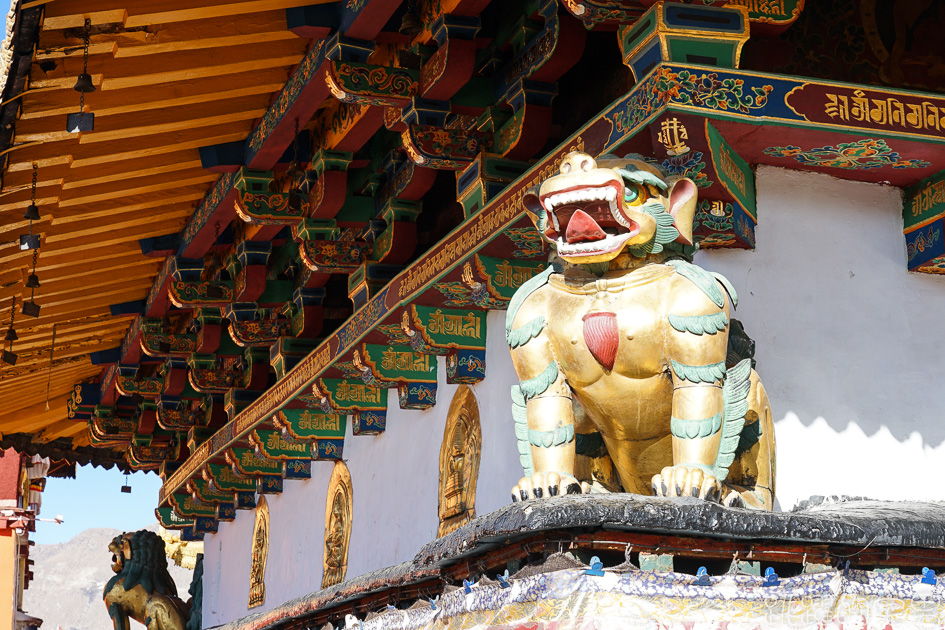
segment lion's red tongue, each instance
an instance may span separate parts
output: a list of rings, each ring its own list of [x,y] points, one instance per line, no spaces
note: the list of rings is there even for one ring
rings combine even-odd
[[[619,336],[615,313],[609,312],[593,312],[583,315],[583,334],[586,345],[599,364],[608,370],[612,370],[614,365],[619,342]]]
[[[565,236],[567,243],[574,243],[586,241],[595,241],[604,239],[607,235],[593,218],[581,210],[576,210],[573,214],[568,222]]]

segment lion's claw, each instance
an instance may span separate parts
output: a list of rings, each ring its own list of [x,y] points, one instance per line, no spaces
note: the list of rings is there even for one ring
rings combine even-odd
[[[512,487],[511,494],[513,502],[557,496],[561,494],[578,494],[590,492],[590,486],[579,482],[573,476],[563,473],[549,472],[547,473],[536,473],[529,477],[523,477],[516,486]]]
[[[723,490],[723,484],[714,476],[697,467],[680,465],[664,467],[661,472],[653,476],[651,484],[655,496],[690,496],[714,502],[721,502]]]

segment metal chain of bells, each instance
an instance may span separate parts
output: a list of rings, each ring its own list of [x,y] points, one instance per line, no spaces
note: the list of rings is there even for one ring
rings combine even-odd
[[[83,74],[87,74],[91,28],[91,18],[85,18],[85,29],[83,55]],[[84,110],[84,92],[80,92],[79,111],[80,115]]]
[[[39,250],[34,248],[32,259],[32,274],[30,274],[35,276],[36,268],[38,260],[38,256]],[[30,296],[32,301],[34,295],[35,287],[30,287],[31,291]]]
[[[36,194],[38,174],[38,166],[34,163],[32,167],[31,200],[31,206],[35,206],[36,198]],[[29,234],[32,234],[32,228],[33,220],[34,219],[30,218],[29,227]],[[35,268],[35,262],[34,265]]]
[[[11,310],[11,318],[9,328],[7,332],[5,340],[9,340],[10,344],[9,348],[12,352],[13,343],[17,338],[14,328],[16,308],[16,296],[14,295],[12,299]]]

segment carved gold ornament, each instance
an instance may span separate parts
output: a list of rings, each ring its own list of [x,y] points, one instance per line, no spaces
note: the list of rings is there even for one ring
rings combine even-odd
[[[475,496],[481,453],[482,437],[478,404],[472,390],[467,385],[460,385],[454,395],[449,408],[439,460],[439,521],[438,536],[444,536],[475,517]]]
[[[329,483],[326,505],[325,534],[322,588],[326,588],[344,581],[347,567],[347,559],[352,520],[353,500],[351,478],[347,466],[340,461],[335,463]]]
[[[668,155],[673,156],[683,155],[689,152],[690,148],[685,144],[685,140],[688,140],[688,132],[684,124],[674,117],[663,120],[660,124],[660,130],[657,136],[658,140],[664,147]]]
[[[268,551],[270,524],[268,505],[264,496],[260,496],[257,502],[252,540],[252,550],[248,609],[262,605],[265,600],[265,574]]]

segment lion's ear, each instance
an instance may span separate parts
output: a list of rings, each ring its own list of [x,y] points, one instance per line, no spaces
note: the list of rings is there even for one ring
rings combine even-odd
[[[689,245],[693,245],[693,221],[697,203],[697,187],[691,179],[683,178],[671,178],[667,180],[669,187],[668,195],[669,201],[667,210],[674,217],[674,224],[680,236],[675,241]]]
[[[545,220],[544,209],[540,201],[537,188],[532,188],[523,195],[522,202],[523,206],[534,225],[538,228],[540,232],[544,232],[544,224]]]
[[[122,538],[122,553],[126,560],[130,560],[132,557],[132,552],[130,542],[128,538]]]

